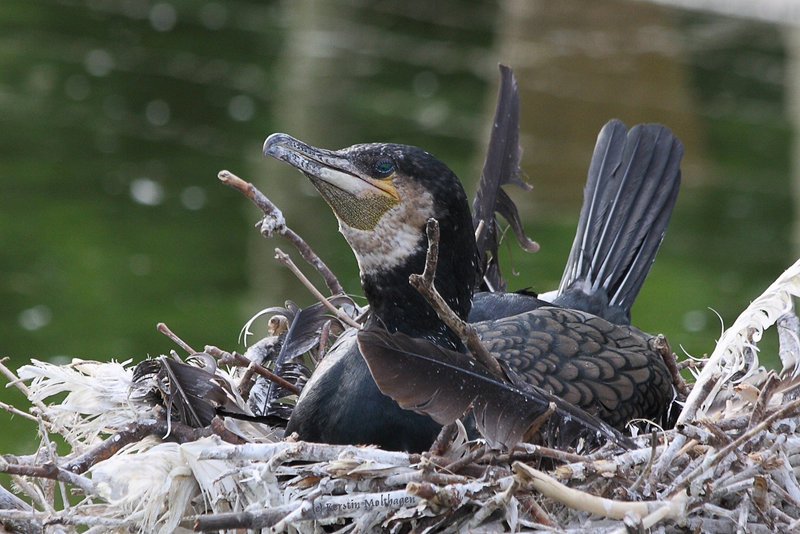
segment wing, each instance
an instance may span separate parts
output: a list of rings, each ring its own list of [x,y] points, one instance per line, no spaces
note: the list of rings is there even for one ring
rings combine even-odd
[[[484,344],[489,352],[512,368],[523,381],[546,390],[618,427],[635,418],[646,418],[658,421],[662,419],[673,397],[670,375],[660,355],[649,346],[650,336],[632,327],[615,325],[601,318],[584,312],[554,307],[542,307],[535,310],[507,318],[475,324]]]

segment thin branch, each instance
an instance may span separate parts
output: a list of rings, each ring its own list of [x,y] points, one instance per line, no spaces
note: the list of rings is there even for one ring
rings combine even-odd
[[[474,462],[485,455],[487,451],[486,446],[479,446],[461,458],[450,463],[444,466],[444,470],[453,473],[458,472],[458,470],[465,466]]]
[[[18,415],[22,417],[30,420],[36,422],[38,421],[37,417],[36,417],[13,406],[3,402],[0,402],[0,408],[5,410],[12,414]]]
[[[333,273],[321,259],[315,254],[307,243],[297,234],[287,226],[282,213],[272,202],[251,183],[245,181],[229,171],[223,170],[218,173],[219,180],[226,185],[237,190],[246,196],[263,212],[265,216],[262,222],[261,231],[266,238],[275,232],[290,241],[297,249],[303,258],[317,270],[323,278],[332,295],[345,293],[342,287]]]
[[[474,357],[497,376],[503,378],[505,376],[497,360],[491,356],[481,342],[476,329],[471,325],[462,320],[449,306],[434,286],[435,272],[438,261],[439,243],[439,228],[438,221],[432,218],[427,221],[426,230],[428,241],[428,249],[423,274],[411,274],[408,281],[428,302],[440,318],[452,331],[456,333]]]
[[[87,478],[63,468],[52,462],[48,462],[38,465],[31,465],[13,464],[9,463],[0,456],[0,471],[10,475],[16,475],[42,478],[66,482],[81,489],[85,494],[90,495],[96,494],[96,490],[94,484],[91,479]]]
[[[434,442],[429,449],[430,453],[436,456],[442,456],[449,448],[453,439],[457,435],[458,427],[455,421],[442,427]]]
[[[631,493],[636,492],[647,476],[650,472],[657,452],[657,447],[658,443],[656,430],[651,433],[651,451],[647,463],[634,483],[627,489]]]
[[[251,369],[256,373],[279,386],[294,394],[299,394],[300,390],[293,384],[266,368],[256,362],[250,360],[237,352],[230,353],[222,350],[214,346],[205,346],[206,352],[218,358],[220,364],[236,366]]]
[[[525,434],[522,440],[524,442],[530,441],[532,437],[540,428],[543,423],[555,412],[556,408],[556,403],[551,401],[548,405],[548,408],[533,421],[528,429]]]
[[[190,354],[195,354],[199,353],[196,351],[179,337],[170,330],[165,323],[161,322],[157,324],[157,330],[162,333],[168,337],[179,346],[184,350]]]
[[[114,434],[92,449],[63,465],[63,469],[72,473],[83,473],[98,462],[108,459],[128,444],[140,441],[147,436],[153,435],[162,438],[169,432],[168,441],[179,443],[191,442],[210,435],[215,434],[229,443],[240,443],[239,438],[232,434],[226,429],[218,427],[215,423],[219,418],[214,418],[209,426],[200,428],[194,428],[184,424],[173,421],[169,423],[165,420],[152,421],[144,423],[134,422],[126,424],[117,430]]]
[[[530,443],[518,443],[515,448],[520,450],[516,450],[506,454],[501,454],[497,456],[496,463],[511,463],[515,461],[526,461],[530,459],[535,459],[548,458],[564,462],[571,462],[576,463],[589,461],[587,457],[577,454],[552,448]]]
[[[317,353],[315,358],[315,363],[318,364],[324,357],[326,353],[328,341],[329,341],[331,328],[332,324],[332,320],[327,320],[323,325],[321,329]]]
[[[323,295],[319,291],[298,268],[287,254],[278,248],[275,248],[275,258],[281,263],[290,269],[293,274],[305,285],[308,290],[340,320],[346,324],[355,328],[360,329],[361,325],[359,324],[346,314],[331,304],[329,300]]]
[[[650,343],[652,347],[661,357],[671,375],[673,384],[684,399],[689,393],[689,389],[684,379],[680,374],[676,356],[671,350],[664,334],[658,334]]]
[[[758,424],[750,428],[736,439],[731,442],[705,461],[689,474],[675,486],[674,492],[682,491],[685,488],[699,475],[718,463],[731,452],[736,450],[774,422],[784,417],[787,417],[800,408],[800,398],[783,406],[777,410]]]
[[[668,501],[646,501],[632,502],[618,501],[593,495],[564,485],[548,475],[521,462],[515,462],[512,467],[519,481],[524,485],[532,488],[546,496],[577,510],[581,510],[611,518],[618,519],[624,518],[629,512],[644,518],[655,512],[660,512],[657,516],[659,520],[669,516],[677,517],[683,509],[687,497],[685,492],[677,495]]]
[[[14,372],[4,365],[4,362],[8,360],[8,357],[0,359],[0,373],[6,376],[6,377],[9,382],[8,386],[13,386],[19,390],[27,398],[31,397],[30,391],[24,381],[17,376]],[[34,404],[43,411],[46,409],[45,404],[38,402]]]

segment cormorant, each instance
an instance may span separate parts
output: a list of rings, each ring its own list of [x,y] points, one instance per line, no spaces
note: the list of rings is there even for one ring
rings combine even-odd
[[[279,132],[268,137],[263,153],[290,164],[307,176],[333,210],[339,222],[339,229],[357,257],[362,287],[370,307],[368,322],[462,352],[462,343],[409,282],[409,274],[422,272],[427,251],[426,220],[436,217],[440,227],[440,250],[434,285],[459,317],[475,322],[483,342],[492,355],[506,362],[524,381],[544,388],[619,428],[633,418],[663,420],[674,396],[669,373],[662,359],[648,344],[652,337],[629,325],[630,309],[660,245],[677,195],[680,179],[679,161],[683,151],[680,142],[664,125],[637,125],[629,131],[620,121],[610,121],[600,133],[590,165],[578,230],[557,295],[550,303],[527,295],[498,293],[473,293],[479,268],[470,210],[461,182],[445,164],[420,148],[388,143],[359,144],[337,151],[318,149]],[[426,416],[405,410],[377,389],[352,333],[339,339],[305,386],[287,426],[287,434],[297,432],[302,440],[332,443],[375,444],[387,449],[419,451],[429,448],[441,426]]]

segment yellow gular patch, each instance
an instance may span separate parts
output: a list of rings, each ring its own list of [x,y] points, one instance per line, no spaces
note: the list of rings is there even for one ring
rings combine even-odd
[[[382,216],[390,209],[400,203],[398,199],[388,194],[377,191],[373,194],[368,193],[361,196],[357,196],[317,179],[312,179],[313,183],[340,220],[349,226],[361,230],[373,230]]]
[[[362,274],[390,269],[401,264],[422,246],[421,240],[424,236],[424,229],[428,218],[434,216],[434,201],[430,193],[426,189],[410,180],[403,180],[399,178],[394,182],[402,201],[394,203],[380,215],[374,227],[367,229],[361,229],[348,223],[340,216],[340,230],[350,245],[357,258]]]

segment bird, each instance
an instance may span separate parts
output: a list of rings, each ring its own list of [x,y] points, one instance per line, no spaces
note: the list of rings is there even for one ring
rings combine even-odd
[[[393,143],[361,143],[337,151],[317,148],[280,132],[267,137],[263,153],[295,167],[310,180],[336,216],[340,231],[354,253],[369,311],[365,325],[424,339],[446,349],[464,352],[464,344],[409,282],[409,275],[423,272],[428,245],[425,227],[430,217],[439,221],[440,237],[435,286],[451,309],[462,319],[473,323],[490,354],[509,367],[524,382],[545,389],[620,429],[635,417],[665,422],[674,394],[669,370],[652,345],[653,337],[630,324],[630,309],[661,243],[679,191],[682,144],[665,125],[639,124],[630,129],[613,119],[600,130],[590,165],[575,239],[557,292],[545,300],[532,295],[509,292],[475,292],[481,268],[467,195],[457,175],[444,163],[421,148]],[[296,432],[301,440],[345,444],[374,444],[386,449],[418,452],[428,449],[442,427],[425,415],[402,408],[377,388],[358,346],[356,332],[343,333],[305,385],[286,428],[287,435]]]

